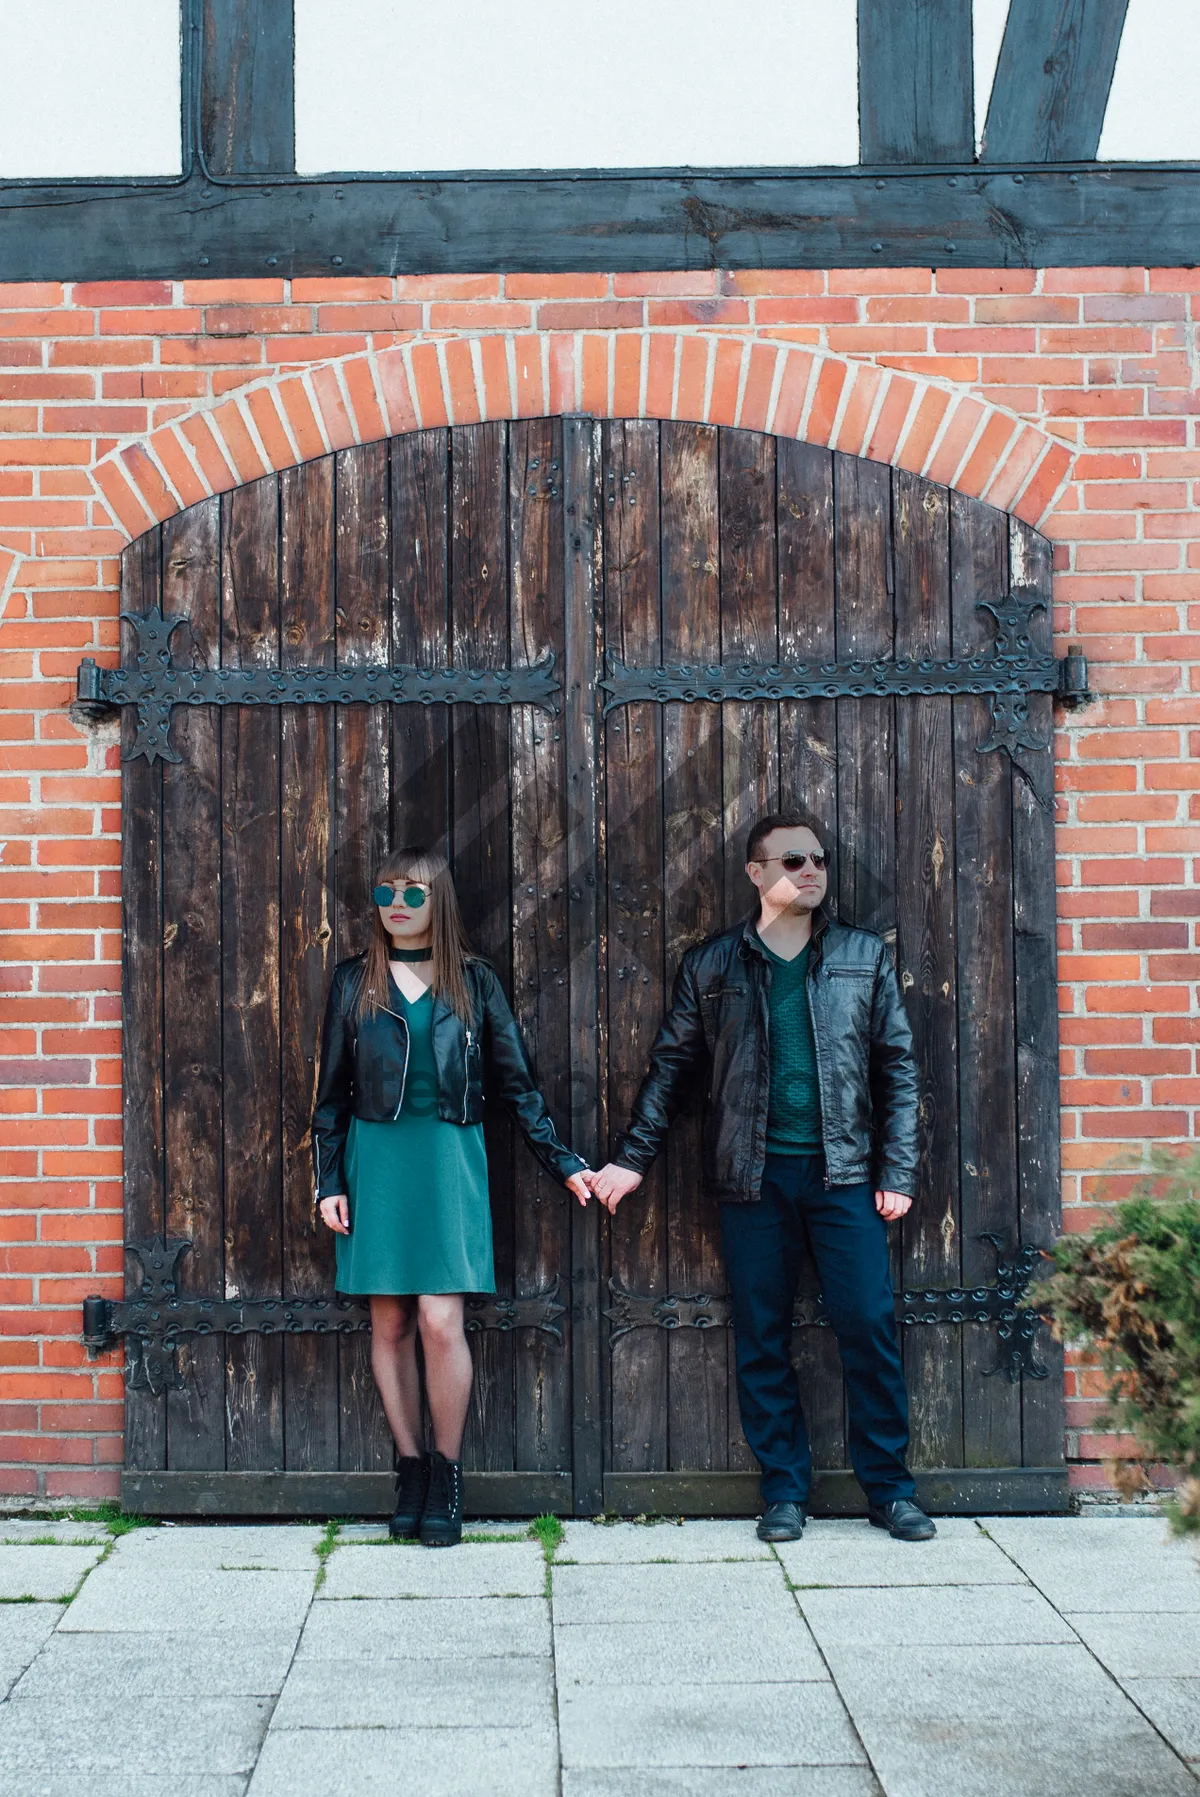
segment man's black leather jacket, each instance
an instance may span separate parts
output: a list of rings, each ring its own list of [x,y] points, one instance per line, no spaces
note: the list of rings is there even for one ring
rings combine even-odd
[[[465,969],[474,1015],[469,1028],[437,993],[432,998],[432,1041],[437,1070],[437,1114],[443,1121],[473,1125],[483,1120],[485,1095],[498,1097],[514,1117],[533,1153],[552,1176],[563,1182],[588,1163],[561,1143],[526,1056],[520,1034],[494,969],[479,957],[469,957]],[[343,1158],[351,1116],[367,1121],[391,1121],[397,1117],[403,1100],[408,1058],[408,1031],[401,1005],[358,1017],[355,999],[364,958],[361,954],[336,965],[325,1014],[312,1132],[317,1198],[346,1193]]]
[[[649,1067],[613,1157],[617,1163],[643,1173],[663,1148],[672,1119],[684,1108],[706,1068],[702,1168],[706,1190],[719,1201],[758,1201],[765,1158],[769,1085],[768,996],[772,972],[756,931],[756,914],[690,948],[681,959],[668,1009],[651,1050]],[[834,1185],[865,1182],[910,1196],[916,1195],[918,1082],[911,1033],[887,946],[875,933],[841,925],[816,912],[806,987],[815,1037],[827,1181]]]

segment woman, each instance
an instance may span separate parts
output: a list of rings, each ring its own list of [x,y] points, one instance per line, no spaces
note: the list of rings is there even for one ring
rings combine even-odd
[[[519,1033],[493,968],[469,948],[447,862],[437,853],[414,849],[389,855],[376,874],[371,940],[366,952],[337,964],[326,1009],[313,1128],[318,1200],[323,1221],[337,1234],[337,1291],[369,1296],[372,1331],[372,1369],[398,1454],[393,1537],[448,1547],[461,1539],[461,1445],[474,1371],[464,1331],[464,1294],[495,1291],[483,1118],[485,1088],[505,1103],[540,1162],[586,1206],[585,1161],[562,1144],[531,1073]],[[423,1454],[415,1335],[420,1332],[435,1448]]]

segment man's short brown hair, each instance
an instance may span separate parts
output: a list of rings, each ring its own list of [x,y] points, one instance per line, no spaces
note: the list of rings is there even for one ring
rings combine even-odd
[[[808,812],[793,808],[776,814],[768,814],[754,824],[748,836],[746,847],[746,862],[757,861],[766,838],[777,829],[807,828],[824,847],[824,837],[821,827],[815,818]]]

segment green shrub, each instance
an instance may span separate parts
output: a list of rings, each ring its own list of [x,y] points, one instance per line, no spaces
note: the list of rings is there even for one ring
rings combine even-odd
[[[1112,1220],[1088,1234],[1061,1238],[1051,1253],[1055,1269],[1034,1287],[1030,1299],[1049,1317],[1058,1339],[1095,1344],[1108,1380],[1109,1409],[1098,1425],[1129,1433],[1136,1439],[1138,1453],[1112,1466],[1114,1484],[1127,1497],[1148,1486],[1147,1465],[1162,1462],[1178,1475],[1177,1494],[1168,1508],[1177,1530],[1200,1532],[1200,1201],[1200,1151],[1181,1162],[1158,1150],[1153,1172],[1114,1213]]]

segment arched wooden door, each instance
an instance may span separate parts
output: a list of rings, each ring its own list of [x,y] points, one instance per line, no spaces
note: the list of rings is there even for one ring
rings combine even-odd
[[[193,508],[131,545],[123,569],[123,672],[80,679],[124,709],[126,1302],[89,1311],[92,1340],[127,1331],[126,1503],[148,1511],[380,1512],[389,1500],[391,1445],[371,1384],[362,1307],[334,1303],[332,1242],[313,1217],[309,1125],[321,1009],[333,963],[362,945],[372,865],[391,843],[419,838],[448,849],[473,939],[501,971],[562,1133],[591,1157],[621,1128],[681,950],[747,910],[744,836],[759,812],[800,799],[822,815],[837,846],[831,889],[839,913],[894,940],[922,1064],[923,1192],[895,1242],[918,1467],[940,1469],[922,1488],[937,1507],[1055,1508],[1063,1503],[1060,1379],[1050,1343],[1032,1344],[1013,1311],[1032,1249],[1053,1239],[1057,1201],[1056,1037],[1047,544],[999,512],[888,468],[753,434],[682,424],[546,419],[422,433],[332,455]],[[499,1294],[472,1307],[477,1386],[465,1453],[472,1511],[750,1511],[757,1490],[738,1420],[715,1215],[699,1194],[696,1119],[681,1120],[664,1161],[610,1225],[547,1181],[502,1116],[488,1122]],[[828,1509],[853,1508],[836,1353],[812,1293],[800,1301],[796,1339]]]

